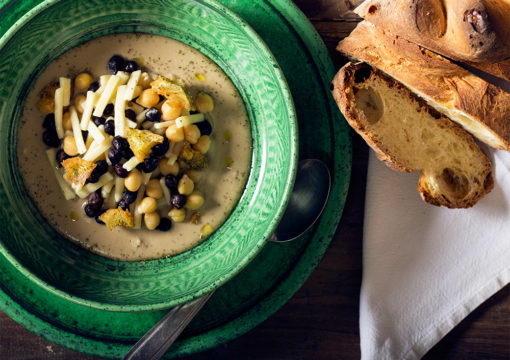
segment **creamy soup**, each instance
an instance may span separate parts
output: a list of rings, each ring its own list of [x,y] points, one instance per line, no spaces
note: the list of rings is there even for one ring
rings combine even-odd
[[[26,100],[19,127],[17,152],[20,171],[29,194],[42,214],[55,229],[74,242],[93,252],[109,258],[131,261],[158,258],[175,255],[196,246],[202,240],[201,226],[209,223],[215,230],[225,221],[242,193],[250,167],[251,153],[251,136],[248,119],[243,102],[235,87],[224,73],[210,60],[199,52],[175,40],[146,34],[120,34],[98,38],[70,50],[51,63],[38,79]],[[190,210],[185,222],[175,223],[169,232],[152,231],[142,228],[138,230],[117,227],[111,231],[85,215],[83,208],[86,199],[66,200],[55,178],[45,153],[47,148],[41,139],[43,115],[35,108],[40,92],[46,85],[62,76],[72,78],[86,70],[96,79],[107,72],[107,62],[114,53],[129,59],[136,59],[144,69],[165,76],[176,75],[185,81],[192,97],[200,90],[213,96],[215,106],[208,120],[213,124],[212,143],[208,156],[209,166],[205,174],[196,185],[204,195],[205,201],[198,224],[189,223]],[[159,211],[162,217],[167,215],[169,208]]]

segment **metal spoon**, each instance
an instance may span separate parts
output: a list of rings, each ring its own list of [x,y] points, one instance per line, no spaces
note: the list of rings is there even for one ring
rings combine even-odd
[[[296,239],[310,228],[320,216],[327,202],[331,186],[331,178],[328,168],[322,161],[314,159],[308,159],[299,161],[295,182],[287,207],[277,228],[269,240],[273,242],[286,242]],[[161,358],[199,311],[214,293],[214,291],[191,302],[175,307],[140,339],[125,356],[123,360],[153,360]]]

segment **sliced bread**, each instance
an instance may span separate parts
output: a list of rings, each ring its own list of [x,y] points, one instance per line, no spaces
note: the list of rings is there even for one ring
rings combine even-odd
[[[493,188],[492,164],[471,136],[456,124],[436,111],[398,82],[379,71],[364,63],[348,63],[338,72],[332,83],[332,93],[341,110],[351,127],[362,136],[373,149],[379,159],[395,170],[410,172],[420,171],[418,190],[424,200],[430,204],[452,208],[466,208],[472,206]]]
[[[510,152],[510,94],[480,78],[445,58],[369,23],[363,20],[350,35],[339,43],[337,49],[350,58],[365,62],[381,70],[402,83],[425,100],[437,110],[445,114],[480,140],[497,149],[504,149]]]

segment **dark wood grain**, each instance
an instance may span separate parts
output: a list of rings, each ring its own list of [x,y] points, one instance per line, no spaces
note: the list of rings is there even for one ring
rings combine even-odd
[[[358,316],[359,295],[362,273],[362,235],[368,149],[358,136],[353,136],[353,168],[350,189],[343,218],[329,249],[322,261],[306,283],[287,304],[262,324],[243,336],[215,349],[186,358],[191,360],[220,359],[360,359]],[[510,287],[506,287],[478,308],[427,354],[424,359],[510,359]],[[99,359],[73,352],[51,343],[27,331],[4,314],[0,313],[0,359],[63,359],[74,360]],[[295,0],[296,4],[307,14],[325,42],[337,67],[341,66],[343,59],[334,51],[337,41],[348,34],[357,22],[351,18],[340,18],[339,0]]]

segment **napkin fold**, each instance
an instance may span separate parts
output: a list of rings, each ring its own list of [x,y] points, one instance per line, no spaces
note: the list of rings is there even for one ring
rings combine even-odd
[[[422,201],[417,191],[418,174],[405,174],[391,171],[370,152],[366,197],[363,253],[363,276],[360,299],[360,331],[362,359],[419,359],[464,318],[478,306],[510,281],[510,153],[502,151],[491,152],[494,162],[495,185],[493,190],[472,208],[455,210],[431,206]]]

